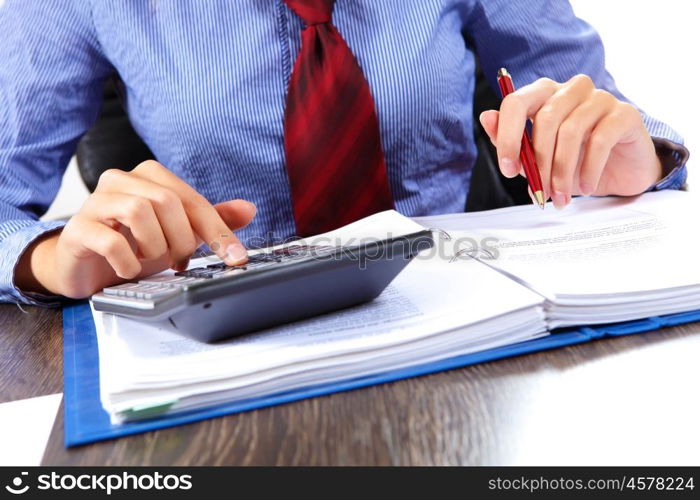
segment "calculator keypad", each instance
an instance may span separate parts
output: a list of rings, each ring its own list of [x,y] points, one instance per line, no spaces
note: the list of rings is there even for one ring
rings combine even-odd
[[[248,262],[243,266],[235,266],[231,267],[221,262],[176,273],[172,275],[157,276],[143,279],[137,283],[127,283],[103,289],[104,298],[111,301],[124,300],[125,304],[134,300],[151,301],[158,301],[177,294],[186,286],[212,279],[227,278],[253,269],[257,269],[328,253],[337,247],[327,246],[313,246],[294,245],[266,253],[261,253],[249,255]]]

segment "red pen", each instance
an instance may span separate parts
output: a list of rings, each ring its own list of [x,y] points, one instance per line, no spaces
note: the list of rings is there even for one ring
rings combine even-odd
[[[544,210],[545,200],[540,174],[538,169],[530,136],[526,127],[523,133],[520,152],[520,160],[523,166],[530,190],[534,196],[538,205]],[[498,83],[503,98],[514,92],[514,88],[511,77],[505,68],[501,68],[498,72]]]

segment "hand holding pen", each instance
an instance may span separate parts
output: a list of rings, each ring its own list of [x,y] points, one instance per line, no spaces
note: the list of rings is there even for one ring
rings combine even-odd
[[[551,198],[555,208],[564,208],[574,195],[635,195],[645,191],[662,178],[662,167],[653,143],[639,112],[634,106],[618,99],[608,92],[597,88],[588,76],[578,74],[563,84],[547,78],[542,78],[505,96],[499,111],[491,110],[481,113],[480,122],[497,150],[501,172],[507,177],[514,177],[519,174],[527,176],[527,163],[522,160],[530,154],[523,148],[527,121],[532,120],[532,147],[536,169],[528,178],[534,196],[537,186],[535,172],[540,174],[544,201]],[[508,84],[504,78],[508,73],[503,68],[501,82]]]

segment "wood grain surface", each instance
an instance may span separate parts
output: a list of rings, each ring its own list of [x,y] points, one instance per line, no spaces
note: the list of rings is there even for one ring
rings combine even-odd
[[[67,450],[63,444],[63,408],[59,412],[43,461],[48,465],[350,465],[544,464],[561,465],[586,464],[700,464],[700,405],[697,387],[700,375],[700,325],[694,324],[641,335],[606,340],[468,367],[437,374],[298,402]],[[0,306],[0,385],[3,401],[62,391],[60,312],[31,308],[26,315],[13,306]]]
[[[39,396],[63,392],[62,365],[62,317],[59,310],[47,310],[35,307],[25,307],[21,310],[17,305],[4,304],[0,306],[0,403]]]

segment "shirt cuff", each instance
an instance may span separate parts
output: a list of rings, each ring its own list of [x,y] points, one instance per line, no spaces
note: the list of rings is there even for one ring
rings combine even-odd
[[[665,138],[657,137],[652,137],[656,152],[662,163],[663,175],[662,179],[648,189],[647,191],[655,191],[667,189],[684,189],[687,178],[687,171],[686,164],[690,155],[689,150],[682,145]]]
[[[23,291],[17,288],[14,281],[15,269],[21,257],[28,247],[34,241],[50,232],[62,228],[67,221],[45,221],[37,222],[32,220],[20,221],[23,226],[5,238],[0,245],[0,301],[52,307],[57,307],[61,305],[62,297],[45,295],[37,293]]]

